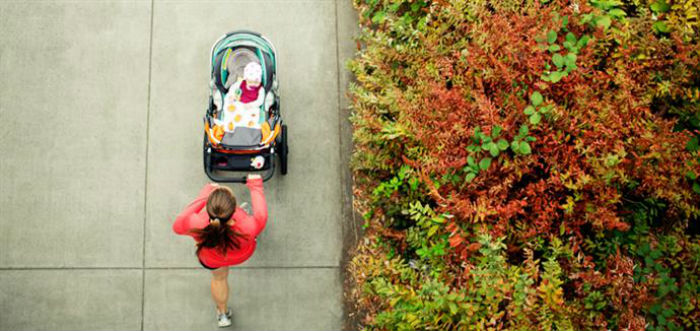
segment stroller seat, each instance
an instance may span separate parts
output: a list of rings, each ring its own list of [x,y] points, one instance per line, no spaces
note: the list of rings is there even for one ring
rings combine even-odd
[[[274,77],[273,61],[269,54],[243,43],[233,47],[224,49],[216,56],[213,70],[215,74],[212,83],[212,95],[213,111],[211,119],[210,128],[213,143],[225,145],[230,147],[237,146],[266,146],[274,137],[277,118],[271,111],[276,102],[276,83]],[[237,87],[243,79],[244,68],[251,62],[260,64],[263,68],[263,90],[264,96],[258,111],[246,108],[246,104],[230,100],[230,90]]]
[[[255,145],[261,142],[262,136],[262,131],[259,129],[244,127],[238,127],[232,132],[226,132],[223,137],[221,141],[223,144],[231,146],[248,146]]]

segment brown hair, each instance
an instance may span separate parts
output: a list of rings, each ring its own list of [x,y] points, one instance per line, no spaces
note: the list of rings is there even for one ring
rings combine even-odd
[[[210,222],[207,226],[202,229],[194,229],[190,231],[195,234],[198,239],[196,255],[198,256],[202,248],[218,248],[224,255],[229,248],[240,248],[239,238],[245,237],[245,235],[235,231],[227,223],[231,218],[236,208],[236,200],[231,191],[225,187],[218,187],[212,191],[207,200],[206,209],[209,216]]]

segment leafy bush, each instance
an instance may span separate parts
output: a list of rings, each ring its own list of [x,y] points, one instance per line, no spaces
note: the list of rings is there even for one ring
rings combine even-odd
[[[700,239],[695,234],[700,214],[700,30],[697,1],[663,2],[596,0],[578,2],[552,1],[485,1],[355,0],[363,30],[357,41],[364,47],[349,65],[357,80],[351,88],[355,151],[352,162],[356,183],[356,208],[366,216],[366,234],[350,266],[356,285],[354,292],[367,329],[678,329],[700,328]]]

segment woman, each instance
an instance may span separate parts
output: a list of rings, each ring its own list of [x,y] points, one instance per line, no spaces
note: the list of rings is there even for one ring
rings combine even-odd
[[[191,236],[195,239],[197,248],[196,253],[203,267],[212,270],[211,291],[212,297],[217,307],[217,317],[219,327],[231,326],[231,315],[227,305],[229,288],[227,282],[229,266],[242,263],[252,256],[256,246],[256,238],[263,230],[267,221],[267,209],[263,189],[262,178],[258,175],[248,175],[246,184],[250,191],[253,213],[251,217],[244,210],[236,206],[236,200],[230,188],[213,184],[207,184],[200,192],[197,198],[182,211],[173,224],[173,231],[178,234]]]

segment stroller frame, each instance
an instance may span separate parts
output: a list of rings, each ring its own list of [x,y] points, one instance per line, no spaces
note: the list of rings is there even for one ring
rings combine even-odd
[[[215,182],[234,182],[245,183],[247,179],[245,176],[234,176],[224,174],[231,171],[246,172],[263,172],[262,177],[265,182],[275,174],[275,156],[279,156],[280,168],[280,173],[286,176],[288,147],[287,140],[287,126],[283,123],[280,113],[280,105],[277,78],[277,52],[272,42],[267,38],[256,32],[245,30],[237,30],[221,36],[212,46],[210,54],[210,75],[211,73],[209,104],[204,119],[205,129],[203,147],[203,163],[206,175]],[[218,55],[229,48],[242,46],[231,46],[231,39],[238,36],[242,37],[257,38],[271,50],[273,63],[271,79],[266,79],[264,88],[266,93],[274,93],[274,102],[269,110],[268,121],[272,121],[271,141],[254,145],[243,146],[227,145],[222,142],[217,143],[209,136],[216,107],[213,98],[213,92],[222,93],[223,83],[221,77],[215,77],[221,73],[214,70],[219,69],[227,63],[221,64]],[[265,164],[261,169],[252,168],[251,159],[262,155]],[[244,46],[249,48],[258,46]]]

